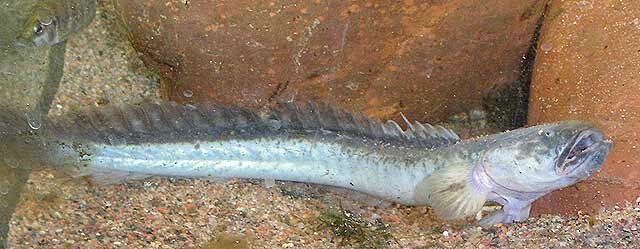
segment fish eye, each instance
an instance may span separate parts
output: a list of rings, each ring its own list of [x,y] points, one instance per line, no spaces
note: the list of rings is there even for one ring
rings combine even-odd
[[[37,24],[34,28],[34,32],[39,35],[42,34],[43,30],[43,25],[39,23],[40,24]]]

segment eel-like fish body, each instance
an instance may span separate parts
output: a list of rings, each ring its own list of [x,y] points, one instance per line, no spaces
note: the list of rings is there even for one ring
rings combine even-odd
[[[600,168],[612,145],[603,135],[592,123],[568,121],[531,127],[463,141],[454,132],[439,126],[407,122],[408,128],[404,131],[393,120],[384,123],[323,104],[305,104],[283,103],[271,113],[260,115],[254,112],[211,104],[192,105],[146,102],[142,104],[82,110],[60,118],[43,120],[38,129],[29,128],[23,115],[5,113],[0,118],[0,130],[4,140],[21,148],[20,156],[41,164],[46,164],[69,170],[79,175],[108,176],[110,171],[132,175],[156,175],[190,177],[265,178],[336,186],[355,190],[406,205],[430,205],[439,216],[446,219],[455,219],[476,214],[488,200],[499,203],[504,207],[479,221],[481,225],[522,221],[528,217],[531,202],[550,192],[576,183]]]

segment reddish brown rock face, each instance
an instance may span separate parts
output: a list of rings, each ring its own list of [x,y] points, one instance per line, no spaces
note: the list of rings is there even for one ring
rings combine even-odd
[[[614,142],[614,149],[605,164],[602,171],[585,182],[561,191],[553,193],[535,204],[533,213],[553,213],[574,214],[579,210],[593,213],[603,206],[610,206],[627,201],[633,202],[640,194],[640,5],[633,1],[553,1],[542,30],[531,88],[529,123],[534,124],[569,119],[581,119],[595,121]]]
[[[333,1],[211,1],[146,1],[118,0],[117,8],[131,32],[131,38],[136,48],[143,53],[146,63],[160,72],[168,79],[163,84],[165,97],[179,102],[202,101],[215,101],[254,108],[258,108],[273,104],[275,100],[312,100],[329,102],[354,110],[361,110],[372,116],[386,120],[401,111],[411,119],[433,122],[449,114],[480,105],[485,90],[500,84],[511,82],[517,78],[521,57],[525,53],[538,16],[542,9],[543,1],[482,1],[478,0],[452,1]]]

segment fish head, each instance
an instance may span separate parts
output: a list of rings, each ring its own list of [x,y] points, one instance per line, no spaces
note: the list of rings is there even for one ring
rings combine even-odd
[[[608,153],[612,148],[612,142],[605,139],[603,134],[594,124],[580,121],[566,121],[558,123],[549,124],[520,129],[491,137],[487,144],[487,151],[481,155],[482,170],[490,182],[507,192],[528,193],[539,193],[531,195],[539,196],[560,188],[569,186],[588,177],[594,172],[600,169]]]
[[[51,16],[47,15],[43,13],[34,12],[25,22],[20,31],[17,44],[20,46],[27,47],[29,46],[36,47],[43,45],[54,44],[60,41],[59,40],[57,29],[57,23],[55,18]]]

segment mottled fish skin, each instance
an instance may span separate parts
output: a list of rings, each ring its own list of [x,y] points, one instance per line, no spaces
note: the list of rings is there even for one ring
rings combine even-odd
[[[32,46],[36,47],[44,45],[51,45],[66,41],[71,34],[78,32],[90,24],[95,16],[96,6],[96,0],[41,0],[33,6],[29,16],[25,22],[18,37],[18,45],[25,46]]]
[[[53,120],[45,119],[39,129],[22,131],[18,127],[29,127],[10,113],[0,117],[0,134],[25,138],[32,147],[23,156],[82,175],[98,177],[113,176],[112,172],[120,172],[123,178],[153,175],[192,177],[221,177],[264,178],[331,185],[355,190],[407,205],[430,205],[439,216],[448,219],[456,219],[476,214],[487,200],[503,204],[503,209],[480,221],[482,225],[520,221],[528,217],[531,202],[550,192],[576,183],[600,168],[612,145],[592,123],[568,121],[531,127],[464,141],[448,129],[421,123],[408,124],[408,130],[402,130],[393,120],[385,123],[325,105],[312,103],[305,105],[286,103],[270,114],[262,115],[249,111],[208,104],[186,106],[165,102],[155,103],[147,102],[142,104],[84,110]]]

